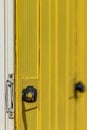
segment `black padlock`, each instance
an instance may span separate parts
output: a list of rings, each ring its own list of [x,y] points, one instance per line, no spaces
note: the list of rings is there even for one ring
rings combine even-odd
[[[78,92],[83,93],[85,91],[85,87],[83,83],[79,81],[80,82],[75,83],[74,94],[75,94],[75,98],[79,97],[77,95]]]
[[[85,91],[85,87],[83,83],[81,82],[77,82],[75,85],[75,91],[84,92]]]
[[[23,89],[22,92],[22,101],[30,103],[36,102],[37,100],[37,90],[33,87],[35,86],[27,86],[27,88]]]

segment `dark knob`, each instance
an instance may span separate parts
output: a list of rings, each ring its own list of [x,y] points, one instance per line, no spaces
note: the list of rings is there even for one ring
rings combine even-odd
[[[31,103],[35,102],[37,99],[37,90],[32,86],[27,86],[27,88],[25,89],[23,89],[22,94],[22,101],[28,102]]]
[[[75,85],[75,91],[84,92],[85,91],[85,87],[83,83],[81,82],[77,82]]]

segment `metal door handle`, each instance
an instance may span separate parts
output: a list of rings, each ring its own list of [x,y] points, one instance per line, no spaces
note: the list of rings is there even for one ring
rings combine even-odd
[[[12,74],[9,74],[8,76],[8,80],[6,82],[6,111],[8,114],[9,119],[10,118],[14,118],[14,79]]]

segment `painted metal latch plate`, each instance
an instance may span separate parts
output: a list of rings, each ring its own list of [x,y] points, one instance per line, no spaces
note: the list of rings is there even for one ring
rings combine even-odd
[[[8,79],[6,81],[6,112],[8,113],[8,117],[11,119],[14,119],[14,75],[12,74],[8,74]]]

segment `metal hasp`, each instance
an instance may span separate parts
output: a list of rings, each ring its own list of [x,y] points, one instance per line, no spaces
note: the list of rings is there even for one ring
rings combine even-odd
[[[12,74],[8,74],[8,78],[6,82],[6,112],[8,113],[8,117],[11,119],[15,118],[14,117],[14,75]]]
[[[85,91],[85,87],[83,83],[79,81],[79,82],[76,83],[75,86],[74,90],[75,94],[75,98],[77,98],[77,92],[83,93]]]
[[[37,98],[37,90],[32,86],[27,86],[27,88],[25,89],[23,89],[22,94],[22,101],[24,101],[30,103],[36,102]]]

